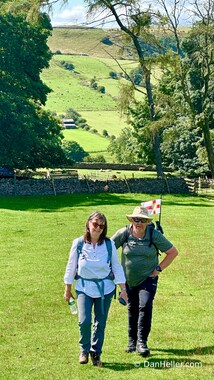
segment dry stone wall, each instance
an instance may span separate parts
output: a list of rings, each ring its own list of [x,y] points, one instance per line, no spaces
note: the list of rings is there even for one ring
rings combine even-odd
[[[185,179],[181,178],[157,179],[148,178],[136,179],[132,178],[124,180],[118,179],[104,181],[102,180],[97,180],[66,178],[61,179],[27,179],[23,180],[3,179],[0,180],[0,196],[26,196],[33,195],[68,194],[100,193],[104,192],[115,193],[136,193],[159,194],[167,193],[178,194],[188,194],[189,190]]]

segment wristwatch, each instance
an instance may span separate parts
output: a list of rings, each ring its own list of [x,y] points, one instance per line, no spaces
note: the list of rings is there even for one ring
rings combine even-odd
[[[155,269],[157,270],[155,271],[162,272],[162,270],[160,266],[161,265],[157,265]]]

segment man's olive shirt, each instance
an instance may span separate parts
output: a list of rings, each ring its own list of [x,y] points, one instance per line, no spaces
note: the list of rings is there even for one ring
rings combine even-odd
[[[150,242],[150,231],[149,231],[151,227],[147,224],[145,236],[142,238],[137,238],[132,235],[131,228],[128,226],[129,234],[127,234],[127,226],[119,230],[112,236],[112,240],[114,240],[116,248],[122,247],[122,264],[129,287],[133,287],[138,285],[146,279],[153,271],[158,264],[158,256],[156,248],[152,243],[149,248]],[[161,252],[165,252],[173,246],[171,242],[165,238],[161,232],[155,229],[154,228],[152,235],[152,240]]]

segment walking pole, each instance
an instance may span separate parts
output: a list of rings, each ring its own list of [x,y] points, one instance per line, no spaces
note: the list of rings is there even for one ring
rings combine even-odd
[[[160,208],[159,219],[160,220],[156,221],[157,229],[158,230],[163,234],[164,234],[163,228],[162,227],[160,223],[161,223],[161,216],[162,202],[162,193],[160,196]]]

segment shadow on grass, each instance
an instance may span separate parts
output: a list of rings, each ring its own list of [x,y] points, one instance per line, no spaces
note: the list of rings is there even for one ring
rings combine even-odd
[[[105,205],[111,205],[118,204],[116,205],[127,203],[125,204],[132,203],[134,206],[136,202],[133,194],[130,198],[126,197],[125,199],[119,194],[99,193],[101,194],[63,194],[55,196],[53,195],[44,196],[20,197],[0,197],[0,208],[2,209],[19,210],[23,211],[28,210],[38,210],[46,212],[51,212],[58,211],[65,208],[72,208],[80,206],[83,207]]]
[[[116,371],[135,370],[141,368],[148,368],[160,370],[165,370],[173,368],[202,368],[205,366],[209,366],[213,364],[209,363],[205,363],[199,359],[191,359],[190,356],[193,355],[209,355],[213,354],[214,347],[212,346],[210,347],[198,347],[194,349],[187,350],[165,349],[160,349],[157,351],[165,352],[168,354],[173,354],[173,356],[169,358],[170,357],[158,357],[154,354],[147,358],[144,358],[140,356],[136,357],[136,360],[132,363],[111,362],[111,363],[107,362],[103,362],[103,366],[104,368]],[[182,356],[182,358],[178,358],[178,356]]]
[[[113,362],[102,362],[105,369],[108,369],[116,371],[121,371],[132,370],[137,368],[133,363],[129,363]]]
[[[176,358],[178,357],[168,358],[143,358],[139,357],[135,362],[131,363],[120,363],[114,362],[110,363],[106,362],[103,362],[103,367],[114,371],[136,370],[142,368],[147,368],[159,370],[165,370],[173,368],[201,368],[204,366],[208,366],[212,364],[208,363],[205,363],[200,360],[193,360],[185,357],[181,359]]]
[[[174,356],[166,357],[159,357],[159,355],[154,353],[147,358],[142,357],[139,355],[136,356],[136,360],[132,363],[110,362],[103,362],[103,367],[111,370],[116,371],[135,370],[141,368],[148,368],[160,370],[166,370],[172,368],[201,368],[204,366],[209,366],[212,364],[203,362],[199,359],[191,359],[191,355],[212,355],[214,352],[214,346],[208,346],[206,347],[198,347],[191,349],[187,350],[183,349],[157,349],[157,353],[163,352],[167,354],[167,356],[172,354]],[[178,358],[178,356],[182,356],[182,358]]]
[[[159,195],[128,193],[124,194],[102,193],[97,194],[62,194],[55,196],[54,195],[40,196],[0,197],[0,209],[18,210],[22,211],[33,210],[37,210],[45,212],[50,212],[59,211],[62,209],[78,207],[97,207],[107,205],[119,205],[130,204],[134,206],[142,201],[157,198]],[[165,199],[163,194],[163,204],[170,206],[188,206],[201,207],[202,200],[200,197],[180,194],[166,195],[169,199]],[[210,204],[203,204],[204,207],[214,206],[210,201]],[[203,201],[208,201],[209,198],[203,199]]]
[[[198,347],[191,349],[187,350],[183,349],[159,349],[158,347],[157,351],[160,352],[166,352],[167,354],[171,354],[179,356],[183,356],[200,355],[213,355],[214,353],[214,346],[207,346],[203,347]]]

